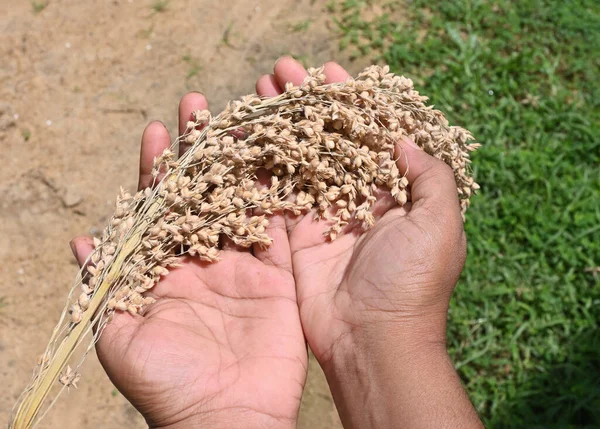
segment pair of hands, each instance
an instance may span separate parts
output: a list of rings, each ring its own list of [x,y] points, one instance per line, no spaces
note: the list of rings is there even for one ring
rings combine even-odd
[[[460,428],[467,422],[478,424],[478,420],[445,353],[445,323],[449,299],[464,264],[466,244],[453,173],[444,163],[426,154],[410,141],[398,144],[409,164],[408,177],[411,184],[412,204],[400,209],[386,194],[378,202],[376,227],[365,233],[349,233],[330,243],[323,235],[326,226],[309,215],[273,214],[267,233],[275,240],[269,249],[241,249],[225,242],[219,263],[208,264],[186,257],[182,267],[174,270],[151,291],[158,299],[143,316],[121,313],[108,325],[97,345],[98,357],[113,382],[154,428],[295,427],[306,377],[308,361],[306,341],[324,370],[345,427],[436,426],[421,406],[428,396],[447,412],[434,411],[449,423],[461,408]],[[172,142],[162,122],[151,122],[142,136],[139,189],[150,186],[152,161]],[[303,66],[288,56],[277,61],[273,74],[261,77],[255,86],[259,95],[271,97],[281,92],[286,82],[301,83],[307,73]],[[191,93],[182,98],[179,108],[179,128],[182,133],[193,110],[208,108],[204,95]],[[71,242],[76,258],[82,264],[93,248],[88,237],[78,237]],[[327,82],[343,81],[350,75],[336,63],[326,63]],[[452,403],[445,404],[441,389]]]

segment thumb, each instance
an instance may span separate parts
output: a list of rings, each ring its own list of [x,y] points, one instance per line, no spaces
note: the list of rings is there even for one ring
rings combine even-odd
[[[71,240],[70,245],[72,252],[80,267],[85,264],[87,259],[94,249],[93,242],[93,238],[86,236],[79,236]]]
[[[409,217],[424,217],[434,223],[451,224],[447,226],[462,226],[462,219],[457,189],[453,171],[446,163],[426,153],[411,140],[406,137],[397,147],[398,168],[405,174],[410,184],[412,205]]]
[[[122,313],[119,311],[109,324],[102,328],[102,335],[98,338],[97,347],[98,353],[102,363],[110,359],[105,356],[106,351],[111,343],[114,343],[116,339],[115,335],[120,332],[122,333],[121,328],[136,319],[126,312]],[[94,250],[94,246],[92,237],[86,236],[79,236],[71,240],[70,245],[72,252],[80,267],[86,264],[91,264],[89,257]],[[92,328],[95,336],[98,332],[98,325],[93,325]],[[121,342],[117,344],[121,346],[125,343]],[[128,340],[131,337],[125,336]],[[123,340],[126,344],[128,341]]]

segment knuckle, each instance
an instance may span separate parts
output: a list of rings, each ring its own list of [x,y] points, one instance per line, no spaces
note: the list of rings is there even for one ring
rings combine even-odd
[[[445,180],[450,180],[454,181],[454,173],[452,169],[449,165],[442,161],[437,159],[433,161],[435,173],[440,179]]]
[[[447,164],[441,160],[431,157],[425,166],[425,171],[424,175],[427,181],[436,182],[437,185],[443,185],[449,183],[454,184],[455,181],[453,169]]]

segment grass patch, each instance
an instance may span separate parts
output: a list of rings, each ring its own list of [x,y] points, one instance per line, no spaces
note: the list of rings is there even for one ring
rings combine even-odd
[[[342,36],[342,46],[352,50],[356,56],[371,55],[389,64],[395,72],[408,76],[454,124],[468,128],[483,146],[473,159],[474,172],[483,189],[466,216],[470,255],[450,308],[449,347],[455,363],[473,401],[488,427],[600,427],[600,282],[597,268],[600,264],[600,94],[600,2],[583,0],[475,1],[413,0],[404,12],[408,18],[400,24],[392,19],[392,9],[368,23],[361,18],[367,1],[349,0],[336,2],[332,9]]]
[[[233,23],[234,22],[230,21],[227,26],[222,35],[221,40],[221,45],[231,48],[235,48],[231,43],[233,27]]]
[[[154,13],[158,13],[165,12],[168,6],[169,2],[169,0],[157,0],[152,4],[151,8]]]
[[[186,76],[186,79],[190,79],[198,75],[202,69],[202,67],[199,61],[190,55],[188,54],[189,55],[184,55],[182,58],[183,61],[188,64],[189,68],[188,72]]]
[[[143,29],[143,28],[139,30],[136,34],[136,36],[143,39],[147,39],[151,37],[154,31],[154,28],[155,24],[151,23],[148,28]]]
[[[312,23],[312,19],[308,19],[292,24],[290,24],[290,31],[296,33],[303,33],[307,31],[310,27]]]
[[[36,14],[36,15],[43,11],[48,5],[48,2],[46,1],[31,1],[31,3],[34,14]]]

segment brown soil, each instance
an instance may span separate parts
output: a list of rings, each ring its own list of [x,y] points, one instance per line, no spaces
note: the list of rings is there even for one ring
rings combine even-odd
[[[57,320],[76,269],[68,244],[72,236],[100,232],[110,213],[120,184],[133,190],[136,180],[139,137],[147,121],[160,118],[175,133],[178,100],[190,89],[206,94],[215,113],[229,100],[254,91],[255,78],[271,71],[274,60],[283,54],[291,54],[314,66],[335,58],[355,72],[365,64],[349,63],[336,50],[337,42],[323,10],[326,1],[304,0],[212,0],[159,2],[151,0],[50,0],[44,9],[36,12],[34,6],[44,2],[0,0],[0,144],[6,157],[0,169],[0,356],[0,422],[5,422]],[[142,418],[113,387],[94,356],[87,358],[79,388],[64,395],[40,427],[83,428],[144,427]],[[330,428],[341,427],[321,371],[313,359],[301,415],[300,428]],[[152,8],[163,2],[167,7],[159,13]]]

